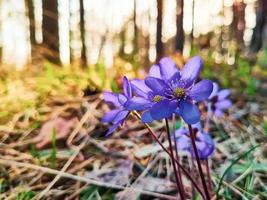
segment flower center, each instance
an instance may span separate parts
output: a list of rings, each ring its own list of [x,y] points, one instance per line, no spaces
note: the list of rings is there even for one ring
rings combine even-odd
[[[153,101],[158,103],[159,102],[161,101],[161,96],[159,95],[155,95],[153,99]]]
[[[185,90],[183,88],[179,87],[175,89],[175,95],[177,98],[181,98],[185,96]]]

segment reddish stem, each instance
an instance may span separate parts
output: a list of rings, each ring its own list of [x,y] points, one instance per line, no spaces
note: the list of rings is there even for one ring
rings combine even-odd
[[[192,166],[191,171],[192,176],[195,177],[195,166],[193,158],[193,152],[191,152],[191,162]],[[192,199],[194,199],[195,193],[195,189],[193,183],[191,187],[192,191],[191,190],[192,194]]]
[[[178,191],[182,200],[184,200],[185,199],[184,194],[182,191],[181,184],[179,180],[178,173],[176,166],[177,166],[175,162],[175,158],[173,152],[173,147],[171,139],[170,131],[169,126],[168,119],[165,119],[166,126],[166,130],[168,138],[170,151],[170,156],[172,163],[175,175],[177,186]]]
[[[197,163],[198,169],[200,176],[203,186],[206,198],[206,200],[210,200],[210,197],[206,183],[203,171],[201,165],[200,159],[198,153],[195,141],[195,136],[191,125],[188,125],[191,139],[194,152]]]
[[[204,200],[205,198],[205,197],[202,191],[198,185],[195,181],[191,176],[189,172],[179,163],[177,159],[175,159],[176,164],[179,166],[188,179],[190,179],[190,180],[195,187],[198,191],[202,197]],[[161,147],[170,157],[170,153],[167,148],[164,147],[164,146],[153,131],[148,124],[144,123],[144,125],[148,130],[151,135]],[[141,120],[141,118],[138,113],[134,112],[133,113],[137,118]]]
[[[209,189],[208,187],[210,194],[212,194],[212,182],[211,177],[209,163],[207,158],[205,161],[205,163],[207,172],[208,180],[208,185]]]
[[[208,179],[208,188],[211,195],[212,193],[212,183],[210,169],[208,159],[208,157],[205,161],[206,168]],[[209,132],[209,127],[210,127],[209,125],[211,117],[211,106],[212,105],[208,104],[208,108],[206,116],[206,121],[204,129],[207,132],[204,134],[208,134]]]
[[[176,159],[180,164],[180,159],[179,157],[177,144],[176,139],[175,133],[176,129],[176,123],[175,114],[173,114],[173,138],[175,146],[175,153]],[[179,165],[177,165],[178,176],[181,187],[181,191],[183,194],[184,197],[185,195],[185,191],[182,178],[181,171]]]

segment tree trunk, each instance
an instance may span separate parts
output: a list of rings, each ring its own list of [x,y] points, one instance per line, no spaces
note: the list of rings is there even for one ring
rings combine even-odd
[[[184,41],[184,37],[183,22],[183,10],[184,0],[177,0],[176,11],[176,26],[177,30],[176,35],[176,42],[175,47],[176,51],[183,52]]]
[[[192,29],[190,34],[191,44],[192,46],[193,44],[194,40],[193,42],[194,38],[194,30],[195,18],[194,20],[195,16],[195,12],[194,14],[195,10],[195,0],[192,0]]]
[[[81,54],[81,64],[84,68],[87,64],[86,50],[85,37],[85,27],[84,10],[84,1],[82,0],[80,0],[80,27],[81,41],[82,45]]]
[[[156,48],[157,58],[157,62],[163,55],[163,44],[161,39],[162,35],[162,16],[163,12],[162,14],[163,8],[163,0],[157,0],[157,22],[156,39]]]
[[[253,33],[250,45],[250,49],[251,53],[257,53],[262,47],[264,39],[264,30],[267,29],[267,0],[259,0],[258,3],[258,5],[256,13],[256,25],[253,31]],[[265,35],[265,40],[267,39]],[[267,36],[267,33],[265,33],[266,34]]]
[[[26,0],[27,7],[28,9],[29,24],[30,28],[29,26],[30,32],[30,40],[32,45],[35,45],[36,44],[35,35],[35,22],[34,11],[33,0]]]
[[[59,41],[58,12],[58,5],[56,0],[44,0],[42,1],[43,5],[43,21],[42,25],[43,39],[43,43],[47,50],[48,51],[45,56],[51,61],[56,63],[60,63],[59,56]]]
[[[0,65],[2,62],[2,49],[3,47],[2,48],[2,44],[3,46],[2,41],[3,43],[2,38],[0,38],[1,42],[0,43]],[[2,27],[3,20],[1,14],[0,17],[0,27]],[[4,9],[2,7],[3,2],[2,1],[2,0],[0,0],[0,10]]]
[[[233,7],[233,16],[232,29],[235,37],[239,46],[240,45],[241,49],[244,42],[243,38],[245,26],[245,6],[246,6],[244,2],[242,1],[237,1],[239,2],[234,2]]]
[[[30,36],[31,52],[31,60],[32,60],[34,53],[35,50],[34,49],[36,44],[35,33],[35,24],[34,9],[33,0],[26,0],[27,12],[28,12],[29,24]]]
[[[137,7],[137,3],[136,1],[138,0],[134,0],[134,6],[133,15],[134,31],[133,47],[133,53],[138,53],[138,33],[137,20],[137,16],[136,14],[137,10],[136,12]]]

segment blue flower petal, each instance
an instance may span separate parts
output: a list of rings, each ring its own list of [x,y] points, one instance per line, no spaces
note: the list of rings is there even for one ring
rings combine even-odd
[[[181,100],[179,106],[180,110],[180,114],[184,121],[188,124],[194,124],[200,121],[200,113],[198,107],[194,104],[186,100]]]
[[[197,129],[197,130],[201,132],[202,131],[202,127],[200,122],[195,123],[197,124],[192,124],[192,127]]]
[[[108,122],[112,122],[113,120],[116,116],[121,110],[122,109],[114,109],[116,110],[112,110],[106,113],[105,114],[102,118],[101,122],[102,121],[104,123]]]
[[[194,56],[196,57],[191,58],[185,65],[181,72],[181,80],[185,83],[185,87],[187,87],[191,86],[198,77],[200,72],[202,68],[202,63],[203,65],[202,59],[198,56]]]
[[[193,86],[189,94],[192,99],[196,101],[202,101],[208,99],[211,93],[212,93],[213,85],[212,81],[208,80],[202,80]]]
[[[154,64],[150,69],[149,72],[149,76],[152,77],[153,77],[157,78],[162,79],[160,72],[160,70],[159,65]]]
[[[209,134],[205,133],[198,132],[197,135],[198,140],[196,141],[196,145],[197,147],[199,156],[201,160],[205,160],[210,156],[211,156],[215,149],[215,145],[213,141],[213,140]]]
[[[175,111],[175,114],[179,116],[180,116],[180,110],[178,106]]]
[[[117,123],[116,123],[110,127],[108,131],[105,136],[106,137],[110,135],[120,126],[120,122],[119,122]]]
[[[230,95],[231,94],[231,90],[227,89],[226,89],[219,91],[218,95],[218,99],[219,101],[224,99]]]
[[[168,81],[167,81],[169,85],[172,89],[173,90],[174,90],[175,92],[176,88],[181,87],[183,88],[184,86],[182,82],[180,82],[180,78],[181,78],[180,72],[175,73]]]
[[[219,87],[217,83],[213,82],[213,89],[211,95],[209,96],[209,100],[210,99],[217,95],[219,90]]]
[[[179,138],[184,135],[188,135],[189,133],[188,129],[187,129],[183,127],[180,128],[175,131],[175,137],[178,138]]]
[[[191,141],[189,137],[185,135],[180,136],[176,141],[178,151],[179,150],[190,150],[191,146]]]
[[[220,109],[216,109],[214,112],[215,116],[219,118],[224,116],[224,114]]]
[[[123,106],[127,101],[128,100],[126,96],[122,94],[118,94],[118,99],[120,104]]]
[[[131,85],[133,92],[139,96],[146,98],[147,98],[148,91],[149,92],[151,92],[150,88],[147,88],[149,87],[145,84],[144,80],[138,79],[134,79],[131,81]]]
[[[125,108],[128,110],[144,110],[151,107],[152,106],[152,102],[144,98],[140,97],[135,97],[127,101],[126,105],[125,103]]]
[[[154,93],[159,94],[163,94],[168,87],[168,86],[163,80],[156,78],[152,77],[148,77],[145,79],[145,83]]]
[[[215,104],[215,107],[218,109],[224,110],[228,109],[232,106],[232,102],[230,100],[226,99],[221,101],[220,101]]]
[[[162,119],[171,117],[171,116],[175,111],[177,107],[177,106],[176,102],[173,102],[167,99],[165,99],[159,102],[154,104],[151,109],[150,111],[151,115],[152,118],[156,120],[160,120]]]
[[[124,76],[123,79],[123,89],[124,93],[127,98],[131,98],[132,96],[132,92],[130,84],[126,76]]]
[[[150,111],[147,111],[143,113],[141,117],[142,122],[145,123],[150,123],[154,120],[151,115]]]
[[[165,80],[169,80],[175,73],[179,72],[178,68],[177,68],[176,64],[172,59],[168,57],[166,57],[162,58],[159,62],[160,69],[160,73],[163,79]]]
[[[118,96],[115,94],[111,92],[103,92],[103,96],[105,101],[109,103],[110,103],[116,107],[120,107],[121,104],[119,103]]]
[[[124,110],[121,111],[114,117],[113,122],[116,123],[120,122],[123,123],[123,120],[128,116],[129,112],[130,111]]]

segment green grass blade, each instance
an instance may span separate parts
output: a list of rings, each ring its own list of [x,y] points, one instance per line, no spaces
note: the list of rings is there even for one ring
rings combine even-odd
[[[258,147],[261,145],[257,145],[253,147],[244,153],[239,156],[236,157],[238,158],[233,159],[233,161],[231,163],[224,172],[222,176],[219,181],[218,186],[216,190],[216,200],[220,199],[219,198],[219,192],[223,182],[223,180],[227,173],[229,172],[233,165],[234,165],[241,159],[246,156]]]
[[[56,166],[56,156],[57,152],[56,143],[56,130],[57,129],[53,128],[52,137],[52,149],[50,157],[51,163],[53,168],[57,167]]]

